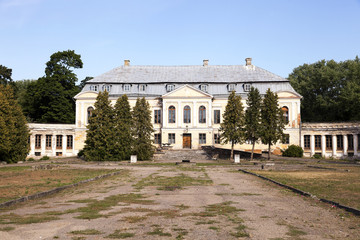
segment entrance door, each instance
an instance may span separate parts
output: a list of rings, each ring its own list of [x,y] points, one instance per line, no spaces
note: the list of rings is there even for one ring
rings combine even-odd
[[[191,134],[183,134],[183,148],[191,148]]]

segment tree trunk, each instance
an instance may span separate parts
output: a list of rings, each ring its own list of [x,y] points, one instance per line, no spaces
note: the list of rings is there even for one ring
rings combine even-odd
[[[269,142],[268,149],[268,160],[270,160],[270,154],[271,148],[271,144]]]
[[[252,145],[251,158],[251,162],[253,160],[253,156],[255,144],[255,141],[253,141]]]
[[[231,153],[230,160],[234,161],[234,144],[232,141]]]

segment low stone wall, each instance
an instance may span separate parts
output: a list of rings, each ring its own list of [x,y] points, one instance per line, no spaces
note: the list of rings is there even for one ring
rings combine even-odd
[[[54,194],[64,190],[70,188],[86,183],[100,179],[112,176],[118,175],[122,172],[120,171],[116,172],[115,172],[103,175],[97,176],[93,178],[84,180],[77,183],[72,184],[60,187],[46,191],[27,196],[26,196],[16,199],[2,203],[0,203],[0,208],[5,207],[11,206],[18,203],[25,202],[29,200],[32,200],[40,198]]]

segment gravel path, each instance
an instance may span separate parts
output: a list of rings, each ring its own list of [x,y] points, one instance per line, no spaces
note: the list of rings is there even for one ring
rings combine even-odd
[[[360,239],[360,223],[359,218],[348,216],[338,209],[331,209],[329,205],[319,203],[314,200],[301,197],[252,176],[238,172],[236,166],[197,167],[169,166],[119,166],[114,167],[124,169],[123,175],[110,178],[65,191],[52,197],[29,202],[9,211],[2,212],[1,215],[16,214],[23,218],[31,214],[56,216],[58,220],[46,220],[42,223],[20,224],[0,224],[0,240],[30,239],[98,239],[119,238],[127,236],[131,239],[284,239]],[[96,218],[84,219],[77,218],[81,213],[79,208],[90,206],[89,199],[97,202],[93,207],[112,196],[132,194],[140,194],[142,202],[120,200],[114,204],[110,204],[106,209],[99,212],[102,216]],[[184,177],[206,182],[180,188],[176,185],[168,189],[161,189],[156,183],[152,184],[153,179],[161,178],[167,180],[175,176]],[[48,211],[57,211],[51,215]],[[6,226],[14,229],[5,230]],[[140,181],[140,185],[133,186]],[[83,230],[93,230],[87,232]]]

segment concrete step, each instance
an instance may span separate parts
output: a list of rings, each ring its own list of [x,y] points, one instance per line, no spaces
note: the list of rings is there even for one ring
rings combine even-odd
[[[181,162],[183,160],[188,160],[192,161],[201,160],[208,160],[210,159],[207,155],[205,151],[201,150],[191,150],[185,149],[187,150],[166,150],[161,153],[163,154],[155,154],[154,159],[156,160],[160,160],[164,161],[168,160],[172,162],[173,161],[177,161]]]

